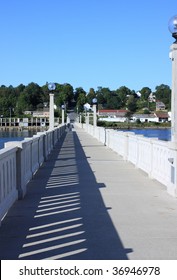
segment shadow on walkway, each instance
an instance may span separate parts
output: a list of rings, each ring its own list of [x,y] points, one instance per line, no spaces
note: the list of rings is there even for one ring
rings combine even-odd
[[[34,178],[28,185],[28,192],[24,200],[18,201],[13,206],[4,220],[0,229],[0,259],[48,259],[95,260],[128,259],[127,254],[133,251],[130,249],[125,249],[112,222],[107,209],[105,206],[98,188],[107,187],[103,184],[97,183],[78,138],[76,132],[68,132],[60,143],[56,146],[49,159],[37,173]]]

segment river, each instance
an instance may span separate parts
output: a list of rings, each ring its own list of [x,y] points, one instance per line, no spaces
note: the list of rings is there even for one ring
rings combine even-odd
[[[21,141],[26,137],[31,137],[37,133],[37,131],[35,130],[21,130],[23,131],[16,130],[13,130],[9,131],[0,131],[0,149],[4,148],[4,144],[5,142],[14,141]],[[171,139],[171,130],[170,128],[166,129],[151,129],[145,128],[147,129],[121,129],[121,131],[124,131],[133,132],[136,134],[140,134],[146,136],[144,137],[149,137],[158,138],[159,140],[170,141]]]
[[[145,129],[121,129],[121,131],[135,132],[133,133],[138,134],[140,134],[145,136],[146,137],[158,138],[159,140],[170,141],[171,139],[171,130],[170,128],[166,129],[151,129],[147,128]]]
[[[2,130],[1,132],[0,130],[0,149],[4,148],[4,144],[5,142],[14,141],[20,141],[24,140],[25,137],[31,137],[37,133],[37,131],[35,130],[21,130],[23,131],[17,130],[10,130],[6,131]]]

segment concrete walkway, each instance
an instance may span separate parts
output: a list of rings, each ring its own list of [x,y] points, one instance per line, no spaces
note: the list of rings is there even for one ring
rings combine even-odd
[[[148,259],[152,260],[159,259],[172,259],[177,260],[177,200],[166,193],[165,187],[155,181],[151,180],[142,171],[135,169],[133,165],[126,162],[119,156],[80,129],[76,128],[64,135],[62,141],[56,146],[49,159],[37,173],[34,178],[28,185],[28,191],[25,199],[16,202],[2,223],[0,230],[0,259],[59,259],[82,260],[141,259]]]

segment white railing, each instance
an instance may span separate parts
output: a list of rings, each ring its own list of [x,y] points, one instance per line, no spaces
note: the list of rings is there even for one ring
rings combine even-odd
[[[170,141],[163,141],[153,138],[148,138],[141,135],[137,135],[131,132],[127,132],[117,131],[110,129],[106,129],[102,127],[94,127],[90,125],[76,123],[77,126],[83,127],[84,130],[116,152],[124,158],[134,164],[136,167],[141,169],[148,174],[150,178],[155,179],[167,187],[168,193],[174,196],[177,196],[177,146]]]
[[[14,148],[7,148],[0,150],[0,216],[1,220],[7,211],[12,205],[16,200],[18,197],[17,185],[16,178],[16,157],[17,149],[16,147]]]
[[[45,132],[41,132],[31,138],[26,138],[22,141],[17,141],[9,142],[5,143],[5,148],[0,150],[0,221],[9,209],[17,199],[21,199],[25,196],[27,189],[27,183],[31,180],[33,176],[39,168],[47,158],[65,130],[65,125],[58,127],[53,130],[49,130]]]

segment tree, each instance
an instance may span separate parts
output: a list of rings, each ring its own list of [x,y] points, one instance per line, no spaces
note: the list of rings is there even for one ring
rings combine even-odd
[[[166,106],[167,109],[170,109],[171,107],[171,90],[169,86],[164,84],[160,84],[162,85],[156,86],[155,90],[157,90],[154,93],[156,97],[156,100],[162,101]]]
[[[106,98],[105,100],[102,90],[102,87],[98,87],[98,91],[97,89],[96,94],[98,104],[102,105],[102,108],[106,102]]]
[[[26,103],[25,109],[32,110],[36,110],[38,104],[43,103],[43,92],[41,88],[38,84],[31,82],[33,83],[28,84],[25,88],[22,94],[24,99]]]
[[[135,95],[130,95],[127,102],[127,107],[130,112],[135,112],[137,108],[136,99],[134,96]]]
[[[151,89],[148,87],[143,87],[140,91],[141,95],[141,99],[147,101],[149,96],[151,92]]]
[[[148,100],[146,100],[139,98],[137,101],[136,106],[137,104],[137,109],[140,110],[144,108],[148,108],[149,106]]]
[[[25,87],[25,85],[21,84],[19,85],[15,88],[16,95],[18,96],[24,91]]]
[[[75,96],[77,110],[78,112],[82,112],[84,108],[83,107],[84,105],[87,101],[86,93],[83,89],[82,87],[80,87],[78,88],[75,89],[75,94],[74,98]]]
[[[4,117],[8,117],[13,115],[14,113],[14,109],[16,106],[17,100],[17,96],[15,90],[12,86],[7,87],[3,86],[1,86],[0,89],[0,115],[3,115]]]
[[[60,106],[64,105],[68,107],[70,107],[73,99],[74,97],[73,87],[69,84],[68,83],[62,84],[57,84],[56,82],[55,98],[55,102],[58,107],[62,107]]]
[[[94,89],[92,88],[91,87],[87,95],[87,102],[90,104],[92,104],[92,101],[95,97],[96,99],[96,94]]]
[[[64,97],[64,100],[68,107],[70,107],[72,100],[74,97],[74,95],[73,88],[70,84],[67,83],[63,84],[62,93]]]
[[[62,84],[56,83],[55,98],[55,104],[59,107],[64,104],[70,107],[77,106],[79,111],[83,111],[83,105],[87,102],[91,104],[93,100],[96,96],[99,108],[116,109],[125,108],[127,107],[131,112],[135,112],[137,109],[140,110],[144,108],[148,108],[151,112],[155,110],[155,102],[148,102],[148,97],[152,90],[148,87],[144,87],[140,90],[141,96],[139,99],[134,90],[130,90],[127,86],[122,86],[116,90],[111,90],[107,87],[99,87],[96,91],[91,87],[87,95],[86,94],[85,90],[81,87],[76,88],[74,92],[72,85],[68,83]],[[26,86],[21,84],[16,87],[11,86],[7,87],[4,85],[0,85],[0,114],[6,117],[13,116],[18,116],[22,115],[25,110],[33,110],[42,109],[46,101],[49,105],[49,92],[47,83],[41,87],[37,84],[32,82]],[[154,94],[156,96],[156,100],[162,101],[166,106],[167,109],[170,110],[171,102],[171,91],[170,87],[164,84],[160,84],[162,85],[156,86]]]
[[[43,102],[47,104],[49,104],[49,95],[48,84],[46,81],[46,84],[41,87],[43,94]]]
[[[128,98],[132,93],[132,91],[128,88],[125,86],[121,86],[120,88],[116,90],[116,92],[118,95],[121,101],[121,108],[125,107],[126,105],[127,100]]]
[[[74,96],[74,100],[77,102],[78,99],[80,94],[82,94],[86,95],[86,94],[85,90],[81,87],[79,87],[75,89]]]
[[[103,107],[108,109],[112,109],[117,108],[117,105],[119,108],[118,102],[119,104],[119,98],[118,98],[116,93],[115,92],[110,90],[110,89],[106,87],[102,88],[103,87],[98,87],[98,91],[96,92],[98,104],[102,104]]]
[[[118,94],[111,92],[113,93],[109,96],[111,97],[107,99],[107,108],[112,109],[120,109],[121,107],[121,100],[119,96],[120,95],[116,95]]]

